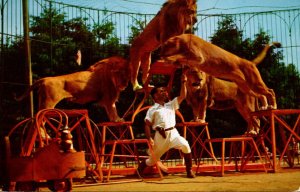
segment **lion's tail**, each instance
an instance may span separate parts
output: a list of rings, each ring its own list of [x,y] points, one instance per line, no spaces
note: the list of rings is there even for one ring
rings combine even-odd
[[[262,62],[267,54],[267,53],[272,46],[277,47],[277,48],[281,47],[281,43],[277,42],[273,42],[270,44],[266,45],[260,54],[253,60],[251,61],[254,62],[256,65]]]
[[[42,79],[38,80],[31,85],[24,94],[20,96],[16,96],[15,94],[14,99],[17,101],[22,101],[24,98],[28,96],[30,92],[39,87],[42,82]]]

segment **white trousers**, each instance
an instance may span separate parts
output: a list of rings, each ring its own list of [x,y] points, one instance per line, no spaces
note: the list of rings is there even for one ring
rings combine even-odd
[[[155,132],[154,141],[153,152],[153,156],[150,152],[149,157],[146,161],[147,166],[153,166],[159,159],[160,161],[161,156],[170,149],[173,148],[181,150],[184,153],[191,153],[191,150],[188,141],[183,137],[179,134],[176,128],[173,129],[165,132],[166,134],[166,138],[163,138],[158,131]]]

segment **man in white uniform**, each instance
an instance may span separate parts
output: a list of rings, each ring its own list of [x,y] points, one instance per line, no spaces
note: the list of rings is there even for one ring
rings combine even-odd
[[[191,150],[189,144],[185,138],[180,135],[175,127],[176,121],[176,111],[179,107],[180,103],[185,99],[187,90],[186,89],[186,76],[187,75],[183,74],[181,79],[182,83],[181,86],[180,95],[169,102],[168,93],[164,87],[156,87],[151,90],[151,96],[156,103],[148,109],[145,119],[145,132],[146,136],[150,143],[153,147],[153,156],[150,154],[149,158],[142,162],[139,166],[137,170],[138,174],[142,177],[144,169],[148,166],[152,166],[155,165],[162,155],[166,152],[171,148],[180,149],[183,153],[186,166],[187,176],[189,178],[194,178],[195,176],[192,170],[192,161]],[[151,137],[151,128],[157,132],[155,132],[154,141]]]

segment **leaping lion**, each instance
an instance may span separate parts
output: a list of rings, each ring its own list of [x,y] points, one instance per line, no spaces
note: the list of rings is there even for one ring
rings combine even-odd
[[[248,94],[252,96],[257,97],[262,101],[266,96],[268,103],[268,108],[273,109],[277,108],[276,100],[274,91],[266,86],[255,63],[257,61],[250,61],[239,57],[192,34],[185,34],[177,36],[171,38],[162,46],[161,57],[168,61],[177,62],[184,65],[187,65],[192,68],[194,67],[210,75],[234,82],[237,84],[239,90],[241,90],[244,94]]]
[[[144,84],[148,76],[148,72],[150,68],[151,58],[151,52],[158,48],[161,44],[171,37],[182,34],[188,29],[192,28],[193,24],[197,22],[196,13],[197,9],[196,0],[168,0],[157,14],[149,23],[145,28],[140,35],[135,38],[130,49],[130,60],[131,78],[131,82],[133,86],[133,90],[137,90],[143,88],[139,84],[137,79],[140,66],[142,70],[142,81]]]

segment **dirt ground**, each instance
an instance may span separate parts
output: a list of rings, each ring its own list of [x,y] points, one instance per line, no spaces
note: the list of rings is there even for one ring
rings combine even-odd
[[[245,191],[253,192],[251,191],[289,192],[296,191],[300,192],[300,168],[287,168],[278,170],[276,173],[255,172],[237,173],[227,173],[224,177],[207,175],[199,175],[194,179],[189,179],[185,177],[185,174],[177,174],[165,176],[163,180],[159,180],[131,181],[121,183],[108,183],[86,186],[73,185],[73,191],[117,191],[119,192],[132,191],[197,191],[204,192],[211,191],[215,192],[220,191]]]

